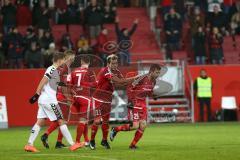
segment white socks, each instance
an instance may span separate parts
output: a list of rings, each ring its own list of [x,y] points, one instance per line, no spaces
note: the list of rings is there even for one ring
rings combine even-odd
[[[64,124],[60,126],[60,129],[64,137],[70,145],[73,145],[74,143],[71,135],[66,124]]]
[[[28,142],[28,144],[32,145],[33,147],[33,144],[36,138],[37,137],[40,130],[40,126],[36,124],[35,124],[32,129],[31,132]]]

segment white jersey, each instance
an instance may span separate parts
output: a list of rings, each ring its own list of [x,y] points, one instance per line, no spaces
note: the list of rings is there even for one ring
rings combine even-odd
[[[55,104],[59,103],[57,101],[56,93],[57,95],[57,88],[59,81],[60,83],[60,77],[57,68],[52,65],[53,66],[48,67],[44,75],[47,79],[48,77],[48,83],[44,85],[39,98],[38,101],[39,104]]]

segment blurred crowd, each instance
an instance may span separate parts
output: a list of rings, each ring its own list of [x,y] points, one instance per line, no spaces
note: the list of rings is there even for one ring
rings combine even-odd
[[[182,49],[188,45],[185,38],[183,34],[184,26],[189,25],[190,31],[185,33],[189,33],[191,47],[194,54],[195,64],[206,64],[207,59],[210,64],[222,64],[224,60],[223,46],[224,40],[224,36],[232,36],[234,41],[235,36],[240,34],[240,0],[159,0],[152,0],[152,4],[160,6],[160,12],[163,25],[164,34],[166,46],[165,45],[166,53],[166,59],[172,59],[172,53]],[[182,43],[185,41],[185,44]]]
[[[2,0],[0,9],[1,13],[2,32],[0,32],[0,68],[36,68],[47,67],[51,62],[51,56],[56,50],[77,49],[79,54],[83,52],[91,53],[90,40],[96,40],[101,33],[107,34],[107,31],[103,31],[102,25],[106,23],[114,23],[116,15],[116,2],[113,0],[89,0],[33,0]],[[62,33],[62,39],[58,47],[51,32],[53,24],[74,25],[79,25],[79,29],[83,27],[85,32],[78,37],[80,37],[76,45],[71,39],[70,35],[67,33]],[[29,26],[25,35],[21,34],[18,30],[18,26]]]

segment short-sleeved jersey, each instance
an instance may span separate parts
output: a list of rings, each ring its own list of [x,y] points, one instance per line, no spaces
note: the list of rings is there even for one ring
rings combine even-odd
[[[135,83],[134,81],[131,88],[133,90],[131,90],[133,94],[136,99],[140,99],[144,100],[147,97],[151,97],[153,93],[153,89],[156,83],[156,81],[150,80],[147,75],[142,75],[144,76],[139,77],[137,81],[136,79]]]
[[[113,76],[117,76],[119,78],[123,78],[123,77],[120,71],[116,69],[117,70],[112,70],[108,67],[103,67],[105,68],[102,68],[97,77],[97,81],[98,81],[96,90],[95,91],[93,95],[94,98],[101,101],[111,103],[112,99],[112,94],[114,90],[114,85],[111,79],[112,79]]]
[[[56,96],[58,84],[60,82],[60,78],[59,73],[56,67],[52,66],[51,66],[49,67],[48,67],[44,75],[47,79],[48,77],[48,83],[44,85],[39,98],[38,103],[43,104],[48,104],[52,103],[57,104],[57,100]]]
[[[70,75],[70,77],[68,77],[68,84],[70,84],[71,85],[73,90],[74,90],[76,94],[75,96],[80,96],[89,97],[90,95],[90,90],[91,88],[96,86],[96,81],[94,72],[89,69],[86,67],[78,67],[80,68],[76,68]]]

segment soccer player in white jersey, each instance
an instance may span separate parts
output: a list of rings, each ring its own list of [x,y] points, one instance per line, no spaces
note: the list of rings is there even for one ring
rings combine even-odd
[[[38,151],[34,146],[33,144],[37,136],[41,128],[44,124],[47,117],[50,121],[56,121],[59,123],[60,129],[64,137],[71,146],[68,148],[72,151],[84,146],[84,143],[74,143],[71,135],[63,119],[62,113],[58,104],[56,96],[57,88],[58,85],[60,81],[60,77],[57,69],[60,66],[66,61],[65,56],[63,53],[55,53],[53,57],[53,65],[49,67],[48,68],[45,73],[42,79],[37,88],[36,93],[29,101],[32,104],[36,102],[38,99],[38,105],[39,107],[37,116],[37,120],[31,131],[30,137],[29,138],[28,143],[24,148],[25,151],[32,152],[38,152]]]

